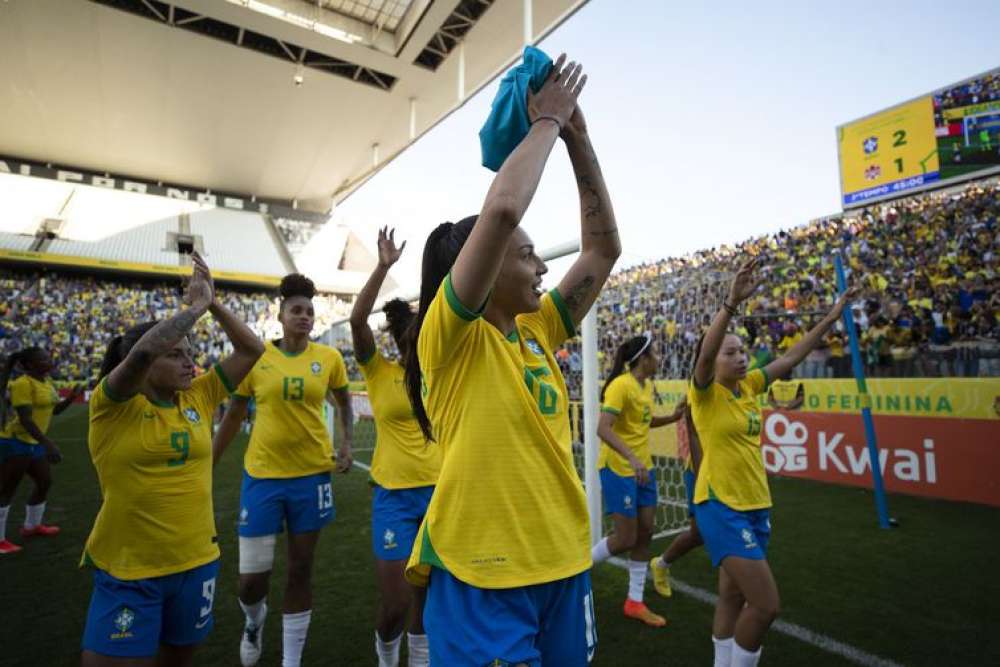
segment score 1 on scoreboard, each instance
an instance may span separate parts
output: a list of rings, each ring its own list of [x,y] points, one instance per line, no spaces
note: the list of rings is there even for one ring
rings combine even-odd
[[[842,198],[844,208],[862,206],[873,201],[891,198],[936,182],[941,178],[936,136],[933,100],[931,96],[926,96],[844,125],[837,128]]]

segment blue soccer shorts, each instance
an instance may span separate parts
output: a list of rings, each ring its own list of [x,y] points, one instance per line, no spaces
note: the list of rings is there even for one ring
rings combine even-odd
[[[719,566],[726,557],[733,556],[755,560],[765,560],[771,531],[768,509],[745,511],[735,510],[716,500],[709,500],[695,505],[695,514],[698,527],[710,556],[713,566]]]
[[[177,574],[134,580],[121,580],[100,569],[95,570],[93,576],[94,585],[81,647],[102,655],[120,657],[151,657],[157,655],[161,643],[178,646],[197,644],[205,639],[213,627],[213,605],[219,561],[215,561]]]
[[[646,484],[640,486],[634,476],[622,476],[615,474],[610,468],[606,467],[599,470],[605,511],[606,514],[618,514],[631,518],[636,517],[638,508],[657,505],[657,485],[655,471],[649,468],[649,478]]]
[[[294,534],[317,531],[332,521],[335,515],[331,476],[329,472],[301,477],[279,479],[255,478],[244,472],[241,490],[238,535],[242,537],[258,537],[282,533],[286,524],[289,532]]]
[[[563,667],[585,667],[592,659],[598,643],[589,571],[549,583],[506,589],[483,589],[466,584],[442,569],[434,567],[431,572],[423,618],[429,641],[431,664],[464,667],[502,666],[524,664],[534,667],[556,665]]]
[[[375,485],[372,506],[372,545],[376,558],[383,560],[404,560],[409,558],[419,527],[426,513],[434,490],[434,486],[427,486],[404,489],[389,489]]]

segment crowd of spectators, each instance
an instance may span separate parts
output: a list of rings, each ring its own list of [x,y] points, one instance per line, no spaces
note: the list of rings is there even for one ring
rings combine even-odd
[[[90,276],[77,273],[11,271],[5,268],[0,280],[0,352],[7,354],[23,347],[37,345],[48,349],[55,363],[54,379],[69,383],[94,383],[103,355],[111,338],[137,323],[161,318],[178,310],[182,293],[179,282],[153,282]],[[281,327],[277,320],[278,302],[274,294],[216,287],[222,302],[247,321],[257,334],[269,340],[281,337]],[[229,352],[229,344],[210,318],[203,318],[196,326],[192,338],[199,366],[207,367]],[[345,317],[351,304],[333,295],[320,295],[314,301],[316,312],[315,334],[319,335],[328,329],[334,320]]]
[[[930,193],[844,215],[816,220],[801,227],[687,255],[633,266],[612,275],[598,302],[599,357],[602,375],[609,371],[616,347],[629,336],[650,330],[661,365],[659,378],[687,378],[695,343],[720,305],[734,270],[746,257],[760,257],[762,285],[735,322],[755,365],[763,365],[793,345],[831,306],[835,296],[834,256],[843,256],[849,282],[862,286],[862,294],[852,306],[864,362],[869,376],[1000,376],[1000,182],[976,182],[960,191]],[[134,324],[173,312],[180,303],[178,283],[129,281],[67,273],[5,271],[0,281],[0,353],[37,343],[51,350],[60,380],[93,382],[109,339]],[[269,293],[220,289],[221,298],[267,340],[280,337],[276,298]],[[840,324],[795,372],[798,377],[848,377],[851,372],[847,335]],[[194,341],[201,365],[206,366],[226,353],[225,342],[206,317],[195,330]],[[573,397],[579,396],[583,368],[579,339],[573,339],[556,353]],[[317,297],[316,335],[347,315],[351,304],[330,294]],[[382,331],[377,338],[385,354],[393,358],[397,352],[389,336]],[[350,349],[344,349],[351,379],[361,379]]]

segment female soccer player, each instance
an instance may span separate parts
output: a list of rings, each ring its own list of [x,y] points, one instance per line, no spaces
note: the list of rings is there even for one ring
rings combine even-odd
[[[677,422],[678,455],[685,460],[683,478],[686,494],[689,522],[688,529],[676,536],[663,554],[652,559],[650,563],[655,588],[660,595],[669,598],[672,594],[669,571],[671,565],[694,548],[701,546],[704,542],[698,529],[694,507],[694,491],[697,474],[701,460],[701,450],[697,432],[693,425],[690,407],[685,396],[681,400],[677,409],[683,411],[683,418]]]
[[[393,230],[381,229],[378,238],[378,264],[355,302],[350,321],[355,354],[367,384],[367,390],[375,420],[377,440],[370,473],[376,484],[372,507],[372,544],[376,560],[376,577],[380,596],[376,620],[376,650],[380,667],[396,667],[407,612],[411,613],[407,640],[410,667],[428,665],[428,645],[422,622],[424,589],[410,586],[404,578],[405,562],[409,557],[418,528],[425,515],[441,465],[441,448],[426,441],[414,416],[406,394],[403,363],[386,359],[379,351],[367,321],[388,271],[398,260],[406,244],[396,247]],[[383,311],[398,349],[405,352],[404,335],[414,316],[407,302],[396,299],[385,304]]]
[[[714,567],[720,566],[719,593],[713,624],[716,666],[746,667],[758,664],[764,635],[779,611],[777,586],[765,557],[771,530],[768,511],[771,501],[761,450],[762,413],[754,396],[765,392],[770,378],[784,377],[818,345],[856,293],[849,291],[838,300],[830,313],[781,356],[762,368],[747,372],[748,356],[743,339],[726,331],[740,304],[755,292],[756,258],[743,263],[732,282],[726,301],[715,316],[696,353],[696,361],[688,397],[695,426],[701,440],[703,458],[696,482],[694,502],[697,522]]]
[[[62,413],[84,391],[82,386],[76,386],[66,398],[61,400],[48,377],[53,367],[49,354],[40,347],[28,347],[10,355],[4,365],[0,379],[0,404],[5,399],[9,378],[17,366],[24,372],[10,384],[10,402],[15,414],[8,419],[6,405],[0,405],[0,475],[0,555],[20,551],[21,547],[6,540],[6,525],[12,499],[25,472],[33,479],[35,487],[26,504],[26,518],[20,531],[21,537],[57,535],[61,529],[57,526],[42,523],[46,504],[46,498],[52,482],[50,466],[62,460],[60,449],[46,435],[52,416]]]
[[[316,292],[313,282],[302,274],[290,274],[281,281],[279,318],[284,335],[266,345],[264,355],[236,391],[213,441],[216,461],[239,430],[251,398],[256,402],[256,418],[245,457],[238,526],[240,583],[239,600],[246,617],[240,650],[242,665],[254,665],[260,660],[262,629],[267,613],[267,596],[277,534],[287,528],[289,534],[287,579],[283,607],[283,666],[298,667],[311,619],[313,557],[321,528],[334,518],[334,504],[330,471],[335,467],[331,441],[324,418],[323,404],[332,394],[343,429],[343,440],[335,461],[337,472],[348,473],[352,464],[351,444],[353,423],[346,367],[338,350],[309,341],[315,318],[312,300]]]
[[[648,333],[627,340],[618,348],[611,373],[601,393],[602,407],[597,431],[602,443],[598,464],[606,513],[611,514],[614,524],[614,533],[594,545],[591,552],[592,560],[597,564],[616,554],[630,551],[629,574],[629,589],[623,610],[625,615],[655,627],[663,627],[667,620],[653,612],[644,604],[643,597],[657,502],[657,486],[649,445],[649,430],[675,422],[683,416],[681,410],[664,417],[652,417],[655,390],[652,379],[658,367],[658,361],[652,346],[652,335]]]
[[[610,200],[576,100],[586,81],[579,66],[559,58],[538,94],[529,97],[530,132],[501,166],[478,216],[440,225],[428,236],[423,255],[420,307],[411,329],[406,359],[407,390],[422,431],[444,455],[441,473],[407,567],[408,580],[429,585],[423,621],[429,638],[431,664],[453,665],[507,663],[585,665],[597,646],[589,577],[589,532],[585,497],[572,458],[565,382],[553,353],[571,335],[595,299],[621,251]],[[556,289],[544,295],[540,287],[546,269],[527,234],[518,227],[536,189],[552,147],[561,135],[567,147],[579,187],[582,223],[581,254]]]
[[[235,315],[215,300],[211,276],[201,256],[192,254],[194,272],[181,311],[165,321],[141,324],[112,339],[103,361],[100,381],[90,400],[89,449],[98,474],[103,502],[84,550],[83,563],[94,566],[94,588],[83,638],[83,667],[111,667],[115,665],[191,665],[195,646],[210,633],[219,555],[212,499],[211,419],[214,411],[250,370],[263,351],[263,345]],[[234,352],[208,372],[196,378],[188,332],[206,311],[211,313],[234,345]]]

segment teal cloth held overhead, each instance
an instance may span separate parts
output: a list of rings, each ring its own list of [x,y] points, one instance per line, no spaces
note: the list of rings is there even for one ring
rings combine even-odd
[[[527,91],[538,92],[548,76],[552,66],[552,60],[542,51],[532,46],[525,46],[523,54],[523,61],[508,72],[500,82],[498,93],[492,104],[491,112],[479,133],[483,165],[493,171],[498,171],[504,161],[527,135],[530,129],[530,123],[527,106]]]

